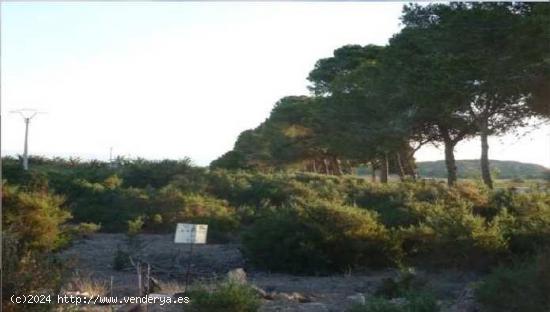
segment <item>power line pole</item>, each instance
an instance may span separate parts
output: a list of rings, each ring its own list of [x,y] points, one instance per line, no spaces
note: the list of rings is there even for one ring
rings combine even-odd
[[[115,168],[116,164],[115,166],[115,159],[113,157],[113,148],[111,145],[109,155],[109,167],[111,168]]]
[[[18,109],[20,110],[11,111],[11,113],[17,113],[23,117],[25,124],[25,131],[24,146],[23,161],[22,165],[24,170],[28,170],[28,134],[30,121],[38,114],[43,112],[39,112],[33,109]]]

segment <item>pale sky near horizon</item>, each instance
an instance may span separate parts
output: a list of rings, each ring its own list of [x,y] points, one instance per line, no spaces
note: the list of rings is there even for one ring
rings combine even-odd
[[[266,119],[276,100],[288,95],[308,94],[306,77],[318,59],[331,56],[334,49],[346,44],[386,44],[391,35],[399,31],[399,18],[403,3],[373,2],[352,3],[240,2],[114,2],[110,3],[92,2],[1,2],[1,145],[2,155],[21,154],[23,145],[24,124],[20,116],[7,113],[17,108],[31,107],[48,113],[36,117],[30,124],[29,153],[35,155],[108,159],[111,146],[115,155],[153,159],[190,157],[197,165],[205,165],[232,148],[239,133],[256,126]],[[513,160],[540,164],[550,168],[550,125],[546,124],[520,138],[510,135],[490,140],[490,159]],[[479,158],[479,139],[457,145],[456,159]],[[425,147],[416,154],[418,161],[443,159],[443,151],[434,147]]]

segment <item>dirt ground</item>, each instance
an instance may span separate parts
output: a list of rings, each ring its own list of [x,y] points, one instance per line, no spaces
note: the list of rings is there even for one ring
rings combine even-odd
[[[252,284],[269,293],[277,294],[273,300],[265,300],[261,310],[265,312],[278,311],[343,311],[363,297],[368,299],[385,278],[398,276],[399,272],[394,270],[367,271],[327,276],[297,276],[286,274],[278,274],[255,270],[247,265],[241,254],[238,244],[208,244],[194,246],[190,276],[193,284],[206,283],[225,278],[228,271],[241,267],[246,271],[248,283]],[[114,296],[136,295],[138,291],[138,280],[135,268],[129,265],[124,270],[114,270],[113,260],[118,250],[128,251],[136,263],[140,261],[151,265],[151,276],[161,283],[161,289],[155,292],[171,295],[183,290],[186,270],[189,263],[189,245],[174,245],[172,235],[160,235],[146,234],[137,236],[137,242],[129,243],[125,234],[95,234],[87,238],[78,240],[60,255],[71,262],[77,276],[86,276],[98,282],[104,292],[112,292]],[[444,307],[443,311],[465,311],[451,307],[470,285],[479,279],[478,273],[450,271],[436,272],[417,272],[418,276],[429,283]],[[157,307],[149,310],[170,311],[166,307],[161,309]],[[113,282],[112,290],[110,286],[111,278]]]

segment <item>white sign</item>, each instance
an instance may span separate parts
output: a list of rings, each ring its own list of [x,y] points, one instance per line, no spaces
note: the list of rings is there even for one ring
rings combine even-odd
[[[204,224],[192,224],[178,223],[177,225],[174,243],[198,244],[205,244],[207,235],[208,225]]]

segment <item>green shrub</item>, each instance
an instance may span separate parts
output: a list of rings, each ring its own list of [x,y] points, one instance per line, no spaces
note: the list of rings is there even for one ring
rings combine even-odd
[[[404,302],[402,303],[393,302],[388,299],[380,297],[374,297],[367,299],[368,301],[364,304],[356,304],[346,311],[351,312],[436,312],[440,310],[439,306],[437,305],[437,301],[432,293],[428,291],[412,291],[403,295]]]
[[[71,218],[71,214],[60,207],[64,202],[64,197],[42,192],[28,192],[20,190],[19,188],[2,184],[2,205],[3,213],[2,224],[4,229],[16,234],[21,245],[20,248],[24,250],[30,249],[40,251],[49,251],[54,249],[58,246],[61,235],[61,225]]]
[[[51,294],[59,293],[65,277],[69,270],[68,266],[49,252],[32,249],[30,250],[21,250],[22,245],[18,233],[13,233],[6,231],[2,231],[2,311],[12,312],[19,311],[53,311],[55,302],[48,304],[16,304],[11,302],[10,297],[14,295],[34,294],[38,293]]]
[[[57,245],[59,249],[65,248],[70,246],[71,242],[75,239],[84,239],[88,238],[93,234],[97,232],[101,229],[101,225],[93,223],[88,223],[82,222],[84,223],[66,225],[62,227],[62,233],[60,233]]]
[[[535,312],[543,312],[550,311],[550,251],[546,251],[533,260],[516,263],[510,267],[501,266],[494,270],[481,284],[476,291],[476,300],[481,303],[485,311],[490,312],[520,312],[524,311]]]
[[[231,282],[225,282],[218,285],[216,285],[214,290],[209,290],[204,288],[190,291],[188,294],[191,302],[190,307],[190,311],[213,312],[221,311],[230,312],[257,312],[260,306],[260,300],[256,292],[249,286]]]
[[[43,191],[26,191],[19,188],[2,184],[2,206],[3,210],[2,227],[2,307],[3,311],[46,311],[54,309],[52,305],[23,304],[19,305],[11,303],[10,298],[13,294],[52,293],[59,293],[64,273],[64,263],[54,256],[52,251],[56,250],[64,240],[62,229],[63,223],[70,218],[70,214],[62,209],[63,198]]]
[[[100,183],[94,183],[84,180],[77,180],[72,182],[72,190],[68,196],[71,210],[77,222],[90,222],[101,224],[103,229],[107,232],[126,232],[129,220],[134,220],[140,216],[148,215],[151,209],[150,194],[145,190],[123,187],[120,180],[116,176],[111,176]]]
[[[122,249],[118,245],[117,248],[113,257],[113,269],[119,271],[120,271],[128,267],[130,267],[131,263],[130,262],[130,254]]]
[[[314,201],[305,206],[294,205],[289,207],[275,208],[268,211],[243,234],[243,242],[245,254],[250,260],[258,266],[273,270],[306,273],[317,273],[335,270],[342,270],[354,267],[368,265],[385,265],[392,264],[398,261],[398,255],[393,248],[389,231],[378,222],[376,214],[362,209],[320,201]]]
[[[506,210],[513,219],[508,224],[507,238],[509,239],[510,251],[515,254],[533,254],[536,250],[550,246],[550,193],[544,192],[518,194],[508,190],[495,193],[493,200],[493,205],[501,211]]]
[[[434,296],[429,292],[421,292],[416,291],[412,292],[409,292],[403,296],[405,300],[403,304],[398,304],[381,297],[376,297],[370,298],[366,304],[358,304],[351,307],[347,312],[438,312],[440,309]]]
[[[151,221],[155,224],[162,224],[163,222],[162,215],[158,214],[154,214]]]
[[[210,196],[197,194],[187,194],[182,192],[174,186],[170,185],[161,190],[155,198],[155,206],[161,216],[166,228],[172,230],[176,223],[200,223],[209,225],[209,241],[222,241],[227,239],[229,235],[237,230],[239,226],[239,220],[236,210],[225,201]]]
[[[381,284],[378,288],[375,293],[376,296],[381,297],[388,299],[396,298],[405,296],[414,290],[418,291],[426,286],[427,282],[417,277],[412,268],[401,273],[398,279],[390,278],[383,279]]]
[[[80,236],[82,236],[86,237],[94,233],[100,232],[98,231],[102,229],[100,224],[81,222],[83,223],[78,224],[75,229],[77,234]]]
[[[393,184],[379,184],[367,183],[363,184],[350,195],[354,203],[361,207],[374,210],[378,212],[383,223],[389,227],[394,227],[416,225],[422,220],[414,212],[413,205],[428,205],[433,204],[456,205],[465,201],[472,206],[474,211],[483,212],[488,207],[489,197],[488,192],[484,187],[472,183],[460,182],[454,188],[450,188],[443,184],[423,181],[418,183],[409,182]]]
[[[505,237],[503,227],[505,226],[504,217],[500,217],[488,222],[482,217],[474,214],[472,204],[465,201],[459,201],[452,205],[441,202],[435,203],[416,203],[411,206],[414,215],[418,217],[420,221],[418,225],[401,228],[399,234],[404,251],[409,257],[434,265],[479,266],[482,267],[497,260],[503,254],[507,252],[507,241]]]
[[[250,184],[249,180],[251,175],[250,173],[242,172],[238,171],[233,173],[225,170],[215,170],[209,174],[208,188],[208,192],[216,197],[224,199],[230,202],[234,206],[239,206],[248,204],[248,201],[243,194],[250,188]]]
[[[410,224],[416,222],[406,208],[406,204],[407,200],[412,194],[399,189],[399,185],[394,184],[384,185],[368,184],[357,192],[352,200],[360,207],[378,212],[380,216],[380,220],[386,225],[390,227]]]
[[[279,206],[288,204],[295,198],[306,198],[315,197],[318,195],[313,189],[294,179],[294,174],[267,174],[246,172],[242,171],[230,172],[223,170],[216,170],[210,174],[210,178],[208,191],[216,197],[226,199],[234,206],[241,206],[245,205],[257,207],[265,206],[267,204],[274,206]]]
[[[435,297],[431,292],[427,291],[412,291],[405,295],[407,302],[405,311],[410,312],[435,312],[440,311],[440,307],[438,306],[437,301]]]
[[[143,216],[139,216],[135,218],[135,219],[127,221],[128,227],[127,234],[130,236],[134,236],[140,233],[144,224]]]

